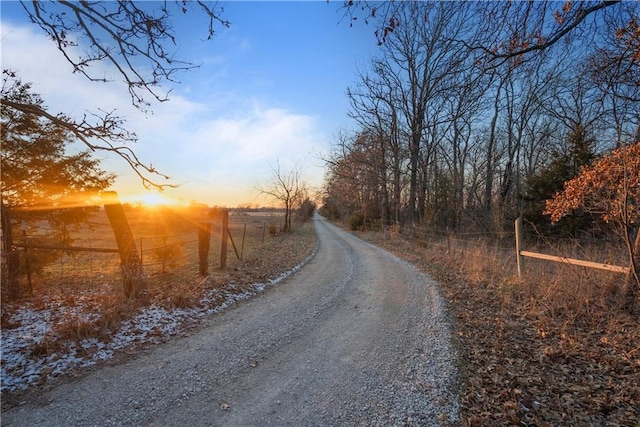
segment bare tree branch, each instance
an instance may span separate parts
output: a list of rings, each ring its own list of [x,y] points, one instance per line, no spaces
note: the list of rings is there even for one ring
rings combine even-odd
[[[208,18],[207,40],[212,38],[218,25],[225,27],[231,25],[222,16],[223,8],[215,2],[177,0],[173,2],[151,3],[120,0],[116,1],[85,1],[75,2],[64,0],[49,2],[35,1],[21,1],[21,5],[32,22],[36,24],[50,37],[64,57],[73,67],[74,72],[80,73],[91,81],[104,82],[113,81],[119,76],[127,85],[132,104],[143,111],[151,105],[148,96],[159,102],[167,101],[168,92],[163,92],[159,86],[164,82],[175,82],[175,73],[199,66],[194,63],[174,58],[172,50],[177,44],[172,24],[173,12],[184,14],[193,9]],[[124,129],[124,120],[111,112],[102,111],[98,114],[86,114],[80,119],[73,119],[63,114],[52,114],[39,102],[32,104],[22,103],[7,96],[3,86],[2,99],[2,108],[9,108],[42,118],[70,131],[76,138],[91,149],[111,152],[124,159],[140,178],[145,187],[161,188],[175,186],[157,183],[156,178],[169,179],[166,175],[158,172],[152,165],[143,163],[127,144],[137,141],[135,134]],[[111,65],[115,75],[98,75],[92,66],[103,62]],[[15,71],[3,70],[4,75],[17,81]]]
[[[74,68],[74,72],[79,72],[92,81],[106,82],[112,79],[94,74],[90,69],[91,65],[104,61],[111,64],[127,85],[133,104],[139,108],[146,108],[150,106],[147,95],[160,102],[167,100],[167,94],[160,91],[159,86],[163,81],[176,82],[174,75],[178,72],[197,67],[194,63],[176,59],[167,47],[177,45],[171,22],[172,14],[165,1],[161,6],[121,0],[113,2],[91,1],[76,2],[64,1],[55,2],[21,1],[22,5],[32,22],[40,26],[54,42],[65,58]],[[190,2],[182,0],[175,2],[175,9],[184,15],[195,4],[208,19],[208,40],[213,37],[217,25],[227,27],[231,24],[222,17],[223,8],[216,3],[202,1]],[[82,47],[82,53],[77,52],[74,47]],[[147,62],[147,66],[140,66],[140,60]]]
[[[477,21],[492,26],[482,30],[491,36],[498,35],[494,40],[486,43],[475,43],[463,39],[457,40],[472,50],[482,52],[487,58],[486,62],[494,67],[502,65],[508,59],[521,58],[528,54],[543,51],[557,44],[583,25],[587,17],[597,15],[605,9],[620,4],[621,0],[608,0],[567,2],[561,11],[556,11],[552,17],[555,22],[545,24],[548,18],[545,13],[548,5],[553,3],[547,1],[506,3],[502,2],[490,2],[485,5],[481,4],[472,6],[480,6],[476,12],[481,15]],[[382,4],[366,1],[345,0],[343,4],[344,16],[350,19],[351,25],[358,20],[359,14],[367,25],[372,20],[375,26],[374,32],[379,44],[385,44],[390,33],[405,25],[399,12],[406,3],[420,2],[417,0],[385,2]],[[506,28],[507,34],[501,33],[501,25]],[[534,28],[530,28],[529,21],[535,21]],[[541,33],[544,28],[548,30],[546,34]],[[533,9],[534,4],[538,10]]]
[[[61,114],[53,115],[37,104],[26,104],[12,101],[3,96],[0,102],[3,108],[12,108],[21,112],[43,118],[71,132],[81,142],[94,151],[104,151],[114,153],[127,162],[140,178],[145,188],[154,187],[159,189],[176,186],[172,184],[158,184],[148,175],[154,175],[161,178],[170,179],[167,175],[161,174],[151,165],[146,165],[141,161],[130,147],[119,144],[136,142],[136,136],[122,128],[122,120],[111,113],[105,113],[102,117],[95,115],[99,122],[94,124],[88,123],[86,115],[80,123]]]

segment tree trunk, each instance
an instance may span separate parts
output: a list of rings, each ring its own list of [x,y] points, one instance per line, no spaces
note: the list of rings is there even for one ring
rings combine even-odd
[[[123,209],[116,192],[110,191],[104,191],[102,195],[105,211],[110,222],[120,254],[124,293],[125,297],[129,298],[142,299],[146,298],[146,283],[143,272],[142,263],[138,254],[133,236]]]
[[[379,190],[381,193],[382,198],[381,203],[381,229],[384,230],[385,226],[389,224],[391,219],[390,200],[388,187],[387,166],[387,139],[383,133],[378,136],[378,141],[380,145],[380,155],[378,167],[378,171],[380,182]]]
[[[418,218],[417,209],[418,171],[418,157],[420,153],[420,135],[415,130],[412,134],[410,144],[410,171],[409,196],[407,214],[407,219],[410,224],[415,224]]]
[[[291,203],[288,199],[285,203],[285,212],[284,223],[283,232],[290,232]]]
[[[401,178],[402,174],[401,165],[401,156],[400,141],[397,123],[397,117],[395,109],[393,107],[392,112],[391,139],[392,143],[393,169],[392,173],[393,185],[393,220],[397,225],[400,221],[401,203]]]
[[[490,126],[490,133],[486,151],[486,175],[484,197],[484,205],[489,219],[492,210],[493,182],[495,169],[494,158],[497,144],[496,139],[497,127],[497,123],[500,112],[500,100],[502,88],[505,81],[503,77],[500,81],[496,89],[494,104],[494,111]]]
[[[2,298],[3,302],[14,301],[22,298],[22,292],[19,275],[19,255],[16,249],[13,245],[13,239],[10,219],[7,208],[5,206],[3,201],[1,201],[1,209],[0,214],[1,218],[2,240],[2,264],[6,267],[2,269]]]
[[[627,279],[625,297],[625,304],[630,311],[634,311],[637,307],[638,303],[637,299],[638,295],[638,291],[640,288],[640,227],[636,227],[636,234],[632,252],[630,255],[630,271]]]

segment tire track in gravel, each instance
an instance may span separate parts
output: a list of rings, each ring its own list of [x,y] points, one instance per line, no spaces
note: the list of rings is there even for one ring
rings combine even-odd
[[[188,337],[174,339],[163,345],[151,348],[133,359],[118,365],[101,368],[79,379],[63,383],[28,403],[2,413],[2,425],[150,425],[232,426],[417,425],[447,425],[458,417],[455,361],[444,304],[434,281],[404,261],[337,228],[320,218],[315,219],[319,242],[316,255],[305,267],[273,288],[221,314],[212,316],[200,330]]]

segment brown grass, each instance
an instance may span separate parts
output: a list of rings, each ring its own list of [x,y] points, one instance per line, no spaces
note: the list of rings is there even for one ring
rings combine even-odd
[[[620,291],[620,275],[528,259],[523,279],[516,278],[514,249],[502,249],[499,245],[486,241],[469,242],[452,239],[417,243],[405,240],[397,233],[369,233],[360,235],[414,263],[437,279],[450,306],[460,355],[462,419],[459,424],[472,426],[533,425],[611,425],[640,426],[640,321],[623,310],[623,297]],[[307,256],[315,245],[315,236],[311,223],[298,228],[295,233],[262,238],[261,221],[257,220],[247,228],[253,237],[247,239],[241,262],[230,252],[228,269],[219,270],[212,266],[210,276],[205,280],[197,274],[197,263],[185,263],[162,274],[152,271],[149,276],[149,302],[168,308],[184,308],[198,305],[202,295],[209,289],[234,283],[238,292],[248,284],[264,281],[297,264]],[[138,303],[123,300],[117,281],[102,280],[88,284],[80,278],[76,281],[68,279],[57,284],[52,280],[40,284],[32,304],[44,307],[54,301],[67,307],[86,306],[99,315],[85,322],[69,312],[47,337],[32,349],[33,358],[53,354],[60,349],[61,339],[75,340],[90,337],[107,340],[123,320],[132,316],[140,307]],[[586,247],[576,254],[564,252],[565,255],[597,261],[615,257],[599,248]],[[234,235],[237,244],[243,231],[238,225],[243,222],[236,220]],[[3,310],[2,327],[11,327],[11,317]],[[215,234],[212,243],[212,259],[216,257]]]
[[[472,243],[467,242],[416,244],[405,240],[397,234],[367,233],[363,237],[412,262],[435,277],[441,284],[453,316],[456,340],[459,345],[462,380],[462,419],[459,424],[471,426],[534,425],[610,425],[639,426],[640,421],[640,325],[638,317],[631,316],[623,309],[624,298],[620,290],[621,275],[550,263],[529,262],[523,279],[516,278],[514,249],[507,250],[486,242]],[[602,250],[594,248],[591,256],[602,256]]]
[[[52,274],[40,276],[32,297],[16,304],[7,304],[2,306],[2,328],[16,326],[12,321],[11,311],[24,303],[29,303],[33,309],[53,309],[55,317],[52,328],[41,342],[32,346],[31,357],[37,358],[51,355],[62,350],[66,342],[76,342],[88,338],[94,338],[106,342],[117,332],[123,321],[132,317],[144,307],[152,304],[169,309],[199,307],[203,296],[211,289],[234,284],[234,292],[242,292],[248,285],[258,282],[263,282],[295,266],[307,257],[315,247],[316,238],[312,223],[297,224],[293,233],[278,234],[274,237],[266,236],[262,242],[262,218],[253,218],[253,231],[245,233],[245,244],[242,259],[237,259],[229,244],[228,267],[224,269],[217,268],[219,246],[214,232],[211,246],[213,254],[208,277],[203,277],[198,274],[197,254],[162,274],[152,269],[147,275],[148,296],[144,301],[129,300],[124,298],[116,273],[103,282],[95,282]],[[237,219],[231,222],[231,231],[239,246],[244,230],[244,223]],[[146,224],[147,228],[156,229],[158,225]]]

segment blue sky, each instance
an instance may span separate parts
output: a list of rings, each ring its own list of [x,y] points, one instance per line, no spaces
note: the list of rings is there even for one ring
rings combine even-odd
[[[126,89],[118,83],[92,83],[80,76],[72,74],[70,66],[37,26],[29,23],[19,3],[3,1],[1,5],[2,67],[16,70],[24,81],[34,82],[34,92],[40,93],[51,110],[81,116],[85,111],[114,110],[127,119],[127,127],[138,135],[140,141],[133,147],[140,157],[171,177],[181,188],[165,190],[164,196],[188,202],[193,200],[211,205],[267,204],[268,200],[257,196],[256,185],[270,182],[273,167],[279,162],[282,170],[289,171],[297,165],[310,185],[318,187],[322,184],[323,172],[320,156],[328,151],[338,132],[355,127],[348,117],[348,101],[345,95],[346,88],[354,83],[356,67],[362,67],[378,49],[372,26],[356,25],[350,28],[348,20],[342,20],[341,2],[311,1],[285,2],[224,2],[224,17],[232,23],[229,29],[219,28],[213,40],[206,41],[207,21],[191,13],[174,20],[177,37],[177,57],[200,64],[200,68],[179,74],[180,84],[162,86],[171,92],[169,102],[152,105],[153,114],[144,114],[132,107]],[[104,167],[120,175],[113,188],[125,201],[145,192],[135,174],[116,158],[101,153]]]

